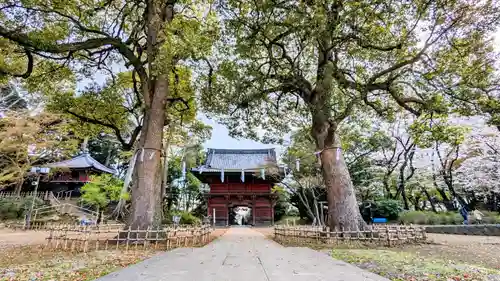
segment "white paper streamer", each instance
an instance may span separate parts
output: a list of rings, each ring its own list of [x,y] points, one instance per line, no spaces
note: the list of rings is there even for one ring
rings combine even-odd
[[[261,168],[261,175],[262,179],[266,180],[265,179],[265,169],[263,168]]]
[[[222,167],[221,172],[221,181],[223,184],[224,180],[224,170]]]
[[[241,177],[240,177],[242,182],[245,182],[245,173],[243,168],[241,171]]]
[[[182,180],[184,181],[186,178],[186,163],[184,160],[182,163]]]
[[[296,159],[296,170],[299,171],[300,169],[300,159]]]

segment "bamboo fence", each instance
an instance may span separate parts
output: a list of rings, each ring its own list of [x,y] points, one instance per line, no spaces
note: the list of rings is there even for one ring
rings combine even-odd
[[[67,250],[81,252],[85,252],[101,250],[118,249],[127,251],[132,250],[163,249],[168,250],[179,247],[186,247],[201,246],[210,242],[210,234],[212,230],[210,226],[186,227],[167,227],[149,228],[145,230],[110,226],[76,226],[61,226],[50,229],[46,244],[47,248]]]
[[[383,227],[379,226],[370,228],[362,231],[351,231],[347,230],[336,231],[332,231],[327,227],[298,227],[276,226],[274,229],[275,238],[278,242],[295,244],[310,243],[319,243],[330,244],[356,242],[378,244],[388,246],[394,246],[402,244],[415,243],[426,241],[426,233],[424,227],[414,226],[403,226],[395,225],[393,226],[387,226]]]
[[[49,194],[49,192],[36,192],[38,193],[32,192],[23,192],[18,194],[14,192],[9,192],[1,191],[0,194],[0,198],[13,198],[18,199],[23,198],[36,196],[38,198],[42,200],[48,200]]]

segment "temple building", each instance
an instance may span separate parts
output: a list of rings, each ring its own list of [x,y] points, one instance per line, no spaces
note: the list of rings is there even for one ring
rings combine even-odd
[[[269,149],[236,150],[230,149],[208,149],[205,163],[198,167],[191,169],[194,175],[201,181],[209,185],[210,189],[205,195],[207,199],[208,215],[216,225],[248,224],[253,225],[274,225],[274,207],[278,196],[272,190],[274,184],[280,182],[284,177],[283,169],[278,167],[275,150]]]
[[[80,196],[80,188],[89,181],[91,175],[99,175],[104,173],[115,174],[115,170],[107,167],[96,160],[86,152],[71,159],[53,163],[46,164],[43,166],[51,168],[51,173],[48,175],[41,178],[40,183],[40,191],[44,190],[51,191],[59,197],[76,197]]]

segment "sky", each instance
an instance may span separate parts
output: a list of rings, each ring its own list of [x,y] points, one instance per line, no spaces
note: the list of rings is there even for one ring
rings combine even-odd
[[[228,129],[224,126],[208,118],[202,113],[199,113],[197,119],[203,122],[208,125],[212,126],[212,135],[211,139],[205,142],[204,145],[205,148],[232,149],[256,149],[275,148],[278,155],[283,152],[283,147],[278,145],[274,145],[264,144],[251,140],[247,139],[238,139],[230,137]]]

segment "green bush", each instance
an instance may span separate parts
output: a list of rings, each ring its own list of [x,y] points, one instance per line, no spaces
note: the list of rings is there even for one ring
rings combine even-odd
[[[462,216],[456,212],[444,212],[436,213],[429,211],[407,211],[400,214],[399,222],[407,224],[420,224],[439,225],[437,224],[455,225],[462,224],[463,220]],[[500,223],[500,217],[498,213],[482,211],[483,215],[483,223]],[[475,223],[474,215],[469,214],[469,219],[470,223]]]
[[[408,211],[400,214],[400,216],[399,221],[404,223],[407,224],[427,224],[429,215],[431,212],[412,211]]]
[[[162,221],[162,224],[173,224],[173,216],[180,216],[180,219],[179,224],[194,225],[200,225],[201,223],[201,219],[197,217],[193,214],[185,211],[172,210],[165,214],[165,216]]]
[[[0,220],[8,220],[23,219],[30,209],[32,204],[33,197],[27,197],[19,199],[15,198],[4,198],[0,199]],[[46,206],[43,200],[36,198],[35,201],[34,209],[40,208]]]
[[[384,200],[376,201],[373,216],[376,217],[381,217],[386,218],[389,220],[396,220],[400,217],[399,216],[403,209],[401,202],[398,200],[385,199],[387,200]]]
[[[302,219],[298,216],[286,216],[275,222],[275,225],[287,225],[287,222],[289,226],[294,225],[307,225],[311,223],[308,220]]]
[[[199,225],[201,224],[201,220],[199,218],[188,212],[183,212],[181,213],[180,224],[191,225]]]

